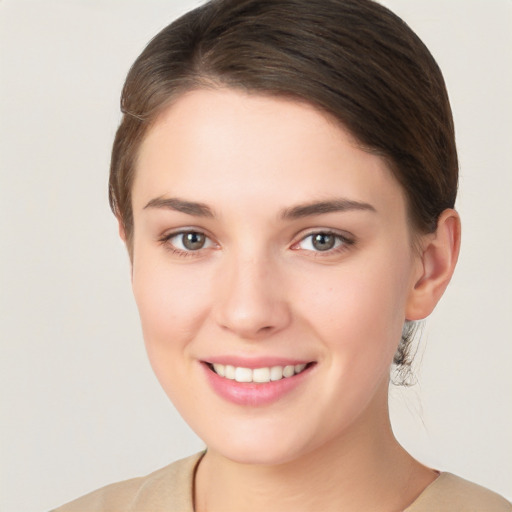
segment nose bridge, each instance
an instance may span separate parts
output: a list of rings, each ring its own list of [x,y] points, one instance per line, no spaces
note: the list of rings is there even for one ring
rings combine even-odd
[[[240,249],[232,252],[225,257],[221,271],[218,277],[218,301],[216,305],[217,315],[217,321],[222,328],[230,331],[240,337],[250,339],[259,338],[282,329],[289,321],[289,313],[280,277],[279,266],[275,259],[265,251],[247,250]]]

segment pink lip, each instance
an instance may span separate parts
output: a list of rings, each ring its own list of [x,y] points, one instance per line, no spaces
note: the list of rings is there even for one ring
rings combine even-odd
[[[224,399],[235,404],[245,406],[261,406],[270,404],[279,400],[302,384],[310,375],[311,371],[315,365],[312,365],[297,375],[279,380],[266,383],[241,383],[219,376],[205,363],[201,363],[207,379],[214,392]],[[253,368],[271,366],[275,366],[275,364],[255,364],[248,366],[243,366],[247,363],[232,365],[248,368]],[[279,366],[284,366],[281,359]]]

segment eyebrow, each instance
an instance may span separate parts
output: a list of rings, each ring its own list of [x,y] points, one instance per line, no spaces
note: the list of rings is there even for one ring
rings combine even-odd
[[[190,215],[201,217],[215,217],[210,207],[203,203],[188,201],[177,198],[171,198],[160,197],[150,200],[143,209],[151,208],[170,209]]]
[[[312,216],[336,212],[341,212],[357,210],[376,212],[376,210],[371,204],[343,198],[320,201],[297,205],[293,207],[285,209],[281,214],[281,218],[285,220],[292,220]],[[168,209],[184,213],[192,216],[213,218],[215,216],[211,208],[204,203],[189,201],[177,198],[172,198],[158,197],[149,201],[144,208]]]
[[[291,208],[285,209],[282,214],[282,219],[297,219],[305,217],[318,215],[335,212],[342,212],[356,210],[368,211],[376,213],[376,209],[371,204],[342,198],[332,200],[313,202],[296,206]]]

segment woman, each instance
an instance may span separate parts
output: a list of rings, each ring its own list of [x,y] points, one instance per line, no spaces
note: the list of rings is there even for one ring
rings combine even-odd
[[[430,315],[454,272],[460,244],[460,220],[454,208],[457,185],[457,159],[450,107],[441,73],[427,49],[405,24],[385,8],[369,0],[223,0],[210,2],[177,20],[154,38],[132,67],[123,90],[122,106],[124,115],[113,146],[109,197],[132,262],[132,281],[150,361],[163,388],[188,423],[205,442],[208,450],[142,478],[109,486],[57,510],[175,510],[179,511],[274,510],[471,510],[510,511],[511,505],[498,495],[449,474],[426,467],[409,455],[396,441],[389,422],[387,395],[391,363],[406,369],[414,323]]]

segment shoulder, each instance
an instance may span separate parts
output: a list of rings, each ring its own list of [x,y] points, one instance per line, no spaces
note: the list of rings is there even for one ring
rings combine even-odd
[[[204,453],[199,453],[187,458],[179,460],[146,476],[128,480],[109,485],[79,498],[54,510],[53,512],[85,512],[142,511],[154,512],[165,511],[193,512],[193,478],[196,467]]]
[[[456,476],[450,473],[441,473],[439,477],[429,486],[428,486],[418,498],[410,507],[406,509],[406,512],[430,512],[434,510],[437,512],[512,512],[512,504],[501,496],[483,487]]]

